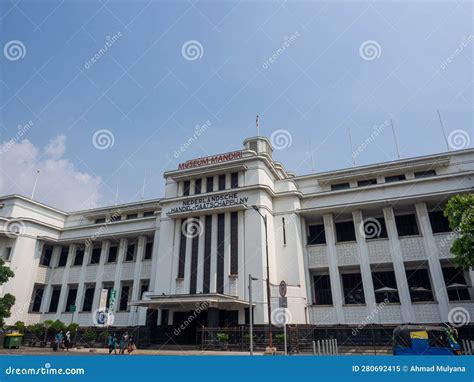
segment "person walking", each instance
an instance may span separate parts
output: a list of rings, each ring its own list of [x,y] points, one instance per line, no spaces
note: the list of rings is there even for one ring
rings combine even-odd
[[[125,351],[126,347],[126,343],[125,334],[124,334],[120,337],[119,346],[119,354],[123,355]]]
[[[110,333],[107,339],[107,343],[109,351],[109,356],[115,349],[115,343],[114,339],[115,335],[114,335],[111,333]]]
[[[135,349],[136,351],[136,346],[134,342],[133,336],[130,335],[128,342],[128,346],[127,348],[129,356]]]
[[[65,348],[68,353],[71,346],[71,334],[69,330],[66,333],[64,341]]]
[[[56,335],[55,339],[56,341],[56,345],[57,345],[59,349],[64,350],[64,335],[62,330],[60,330]]]

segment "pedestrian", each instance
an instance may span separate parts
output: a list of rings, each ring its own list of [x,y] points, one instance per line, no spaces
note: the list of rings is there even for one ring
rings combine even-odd
[[[119,354],[123,355],[125,351],[126,345],[125,334],[124,334],[120,337],[119,346]]]
[[[56,335],[55,339],[57,347],[62,350],[64,350],[64,335],[62,330],[60,330]]]
[[[70,347],[71,347],[71,334],[69,330],[66,333],[64,342],[66,351],[68,352]]]
[[[109,334],[107,339],[107,343],[109,351],[109,356],[114,350],[114,336],[111,334]]]
[[[136,346],[134,342],[133,336],[130,335],[128,342],[128,352],[129,356],[135,349],[136,351]]]

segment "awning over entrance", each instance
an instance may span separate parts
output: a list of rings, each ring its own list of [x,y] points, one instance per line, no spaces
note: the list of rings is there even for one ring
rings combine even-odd
[[[146,307],[154,309],[195,309],[201,306],[201,309],[205,309],[208,307],[224,309],[235,309],[239,307],[248,307],[249,305],[248,301],[241,300],[236,297],[222,294],[213,293],[209,294],[186,294],[164,295],[149,295],[147,299],[128,302],[130,306]]]

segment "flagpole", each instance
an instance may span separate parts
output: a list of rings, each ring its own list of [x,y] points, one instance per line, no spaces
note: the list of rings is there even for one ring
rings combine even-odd
[[[450,150],[450,149],[446,135],[443,123],[439,109],[437,111],[439,119],[439,120],[443,134],[443,135],[447,149],[448,153]]]
[[[257,115],[256,118],[256,122],[257,136],[260,136],[259,131],[259,115]]]
[[[400,153],[398,144],[397,140],[393,123],[392,119],[390,119],[392,131],[393,136],[397,152],[398,159],[400,159]]]
[[[37,185],[39,175],[40,171],[41,170],[37,170],[36,173],[36,175],[32,191],[31,198],[32,199],[34,199],[34,197]]]

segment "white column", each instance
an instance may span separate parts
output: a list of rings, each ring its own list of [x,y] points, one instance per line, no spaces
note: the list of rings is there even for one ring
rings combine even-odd
[[[224,221],[224,273],[223,277],[224,285],[224,294],[230,295],[230,277],[229,279],[230,271],[230,213],[226,211]],[[230,176],[228,176],[228,180],[230,183]]]
[[[75,245],[71,244],[68,249],[68,255],[66,265],[65,265],[63,274],[62,281],[60,296],[58,304],[58,311],[57,313],[58,319],[62,312],[66,312],[69,310],[65,307],[65,303],[67,296],[69,292],[68,288],[69,272],[72,263],[75,250]]]
[[[106,255],[110,246],[110,241],[103,241],[101,244],[101,250],[100,261],[97,267],[96,280],[96,285],[92,307],[92,311],[99,308],[99,301],[102,288],[102,283],[104,271],[104,266],[106,259]],[[92,252],[93,248],[91,244],[90,253],[92,257]]]
[[[82,307],[84,296],[85,290],[84,285],[85,287],[85,277],[87,265],[90,261],[90,257],[92,252],[92,246],[85,246],[84,251],[84,255],[79,278],[78,290],[75,303],[76,307],[76,311],[74,314],[73,321],[78,323],[78,312],[82,311]],[[76,250],[77,252],[77,245]]]
[[[361,225],[363,233],[363,218],[361,210],[354,210],[352,213],[357,243],[357,253],[360,265],[361,275],[363,283],[364,294],[368,312],[368,317],[376,306],[375,295],[371,269],[366,239],[361,233]],[[375,320],[380,321],[379,315],[375,315]]]
[[[199,237],[198,253],[197,276],[197,284],[196,293],[202,293],[203,289],[204,266],[204,250],[205,232],[205,228],[206,216],[201,216],[200,218],[202,230]]]
[[[430,272],[432,280],[434,296],[437,302],[441,319],[444,323],[448,321],[449,305],[449,300],[445,284],[439,257],[438,248],[434,239],[428,213],[426,203],[417,203],[415,206],[418,220],[423,238],[423,242],[426,254],[427,254]]]
[[[182,293],[185,294],[189,294],[190,290],[191,269],[192,239],[191,235],[185,235],[186,239],[185,271],[184,276]],[[185,233],[187,232],[186,228],[183,228]],[[188,224],[192,224],[194,223],[190,223]],[[187,221],[190,222],[190,220]]]
[[[212,218],[212,227],[211,256],[211,260],[210,283],[210,293],[216,293],[217,278],[216,280],[217,272],[217,215],[213,213]]]
[[[409,291],[408,283],[399,241],[398,236],[398,232],[396,226],[393,208],[391,207],[387,207],[383,209],[384,218],[389,239],[389,243],[391,256],[394,270],[401,307],[403,322],[405,323],[409,323],[413,322],[413,308]]]
[[[344,313],[342,308],[344,299],[341,283],[341,280],[338,267],[337,255],[335,241],[336,243],[335,228],[332,214],[327,214],[323,216],[327,245],[327,250],[329,270],[330,280],[332,293],[333,305],[335,309],[337,322],[339,324],[344,324],[345,322]]]
[[[48,271],[48,283],[45,289],[40,311],[43,313],[47,313],[49,309],[50,304],[52,295],[52,273],[54,272],[53,268],[57,263],[57,259],[59,255],[61,250],[61,246],[53,246],[52,252],[51,259]]]
[[[140,236],[138,240],[137,249],[136,259],[134,269],[134,275],[131,296],[128,301],[135,301],[141,299],[141,297],[139,294],[141,286],[141,281],[140,277],[141,273],[143,259],[147,241],[147,236]],[[138,307],[134,307],[130,307],[129,320],[129,326],[136,324]]]

